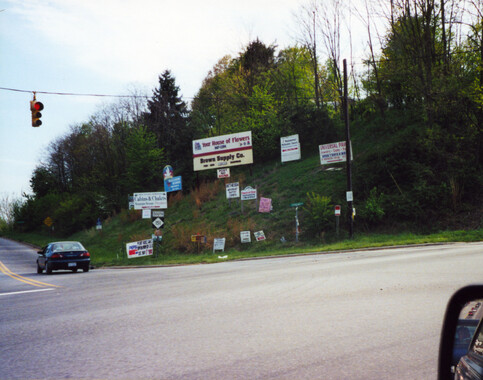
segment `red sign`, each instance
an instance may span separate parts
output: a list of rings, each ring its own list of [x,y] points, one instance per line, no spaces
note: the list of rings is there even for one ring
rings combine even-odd
[[[340,216],[341,214],[341,207],[340,205],[336,205],[335,208],[335,214],[336,216]]]

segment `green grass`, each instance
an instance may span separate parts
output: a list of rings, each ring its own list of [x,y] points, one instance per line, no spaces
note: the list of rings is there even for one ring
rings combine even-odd
[[[93,264],[98,266],[161,265],[207,263],[223,261],[217,257],[227,255],[229,260],[278,255],[284,255],[334,251],[414,244],[483,241],[483,230],[448,231],[419,234],[403,231],[393,227],[383,233],[363,232],[356,216],[354,239],[348,239],[342,219],[340,237],[336,236],[334,229],[326,232],[321,240],[310,239],[304,235],[304,209],[299,208],[302,231],[297,244],[295,240],[295,210],[290,203],[305,202],[307,193],[312,192],[331,197],[333,204],[345,205],[346,171],[326,171],[320,165],[318,156],[311,156],[302,160],[282,164],[277,161],[254,167],[251,173],[247,166],[231,168],[232,176],[228,182],[240,182],[241,188],[251,186],[258,189],[258,195],[272,198],[273,210],[270,214],[257,213],[255,200],[245,202],[242,214],[239,200],[228,201],[225,196],[224,183],[220,179],[205,188],[205,194],[198,194],[205,199],[199,203],[192,194],[175,199],[170,196],[169,207],[165,211],[165,227],[163,231],[163,239],[155,256],[132,259],[128,259],[125,250],[126,243],[151,237],[152,230],[150,219],[140,219],[139,212],[124,211],[104,221],[101,233],[94,228],[68,236],[51,236],[48,232],[19,234],[9,231],[0,231],[3,236],[41,246],[50,241],[68,239],[81,241],[90,251]],[[239,239],[240,230],[264,231],[268,241],[260,242],[253,241],[249,244],[240,244]],[[199,232],[208,237],[208,244],[198,255],[195,244],[190,241],[191,235]],[[212,252],[211,244],[214,237],[227,237],[226,252]],[[282,236],[286,239],[286,243],[279,242]]]

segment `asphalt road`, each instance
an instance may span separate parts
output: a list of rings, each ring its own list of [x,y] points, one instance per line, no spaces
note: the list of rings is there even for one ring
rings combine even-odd
[[[463,285],[483,282],[483,243],[455,244],[233,262],[205,265],[142,269],[98,269],[85,273],[56,272],[52,275],[37,275],[35,265],[36,251],[0,238],[0,379],[72,378],[135,379],[144,378],[185,379],[436,379],[439,337],[446,304],[451,294]]]

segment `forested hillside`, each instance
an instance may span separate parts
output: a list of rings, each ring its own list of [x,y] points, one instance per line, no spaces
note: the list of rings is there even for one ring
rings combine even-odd
[[[45,161],[38,165],[31,177],[32,194],[14,204],[14,227],[27,231],[40,230],[47,215],[54,220],[57,234],[68,234],[93,226],[98,218],[107,218],[127,208],[129,193],[163,190],[162,168],[169,163],[183,180],[183,190],[185,194],[205,183],[217,181],[214,171],[194,172],[192,165],[192,139],[251,130],[253,138],[254,169],[278,167],[272,163],[280,159],[280,137],[296,134],[300,137],[303,160],[317,155],[319,145],[344,140],[340,41],[330,44],[324,56],[317,51],[315,35],[307,28],[304,41],[284,48],[255,38],[235,56],[213,57],[214,67],[207,75],[194,99],[185,102],[171,70],[162,71],[151,95],[136,94],[101,110],[88,120],[72,126],[68,133],[51,142]],[[455,0],[437,2],[430,0],[403,1],[393,0],[387,14],[384,32],[377,37],[369,33],[364,64],[351,65],[349,113],[354,157],[353,186],[356,207],[365,229],[389,226],[479,227],[481,223],[483,174],[482,168],[483,86],[483,29],[481,7],[477,0],[461,3]],[[306,10],[321,36],[337,35],[339,24],[327,22],[325,10],[315,7]],[[299,198],[323,203],[323,197],[332,194],[308,194],[304,186]],[[232,169],[235,175],[250,168]],[[320,234],[321,227],[312,234]]]

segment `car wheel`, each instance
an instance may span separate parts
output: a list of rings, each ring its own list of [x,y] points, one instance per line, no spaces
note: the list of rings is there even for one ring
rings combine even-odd
[[[87,266],[83,268],[83,272],[88,272],[89,270],[89,266]]]
[[[40,274],[44,271],[43,270],[40,266],[38,262],[37,263],[37,273]]]
[[[45,267],[46,273],[47,274],[52,274],[52,268],[50,264],[50,263],[47,262]]]

